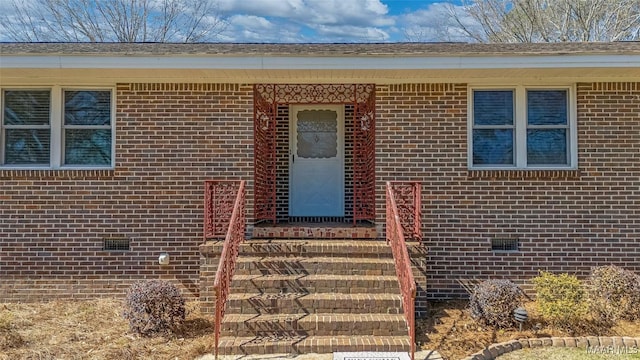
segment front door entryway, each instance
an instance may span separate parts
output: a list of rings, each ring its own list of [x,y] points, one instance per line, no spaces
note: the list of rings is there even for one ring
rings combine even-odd
[[[289,163],[290,167],[289,178],[289,216],[294,217],[312,216],[316,217],[344,217],[344,105],[292,105],[290,113],[290,156]]]
[[[253,223],[258,224],[265,222],[273,224],[284,223],[353,222],[353,224],[376,223],[376,159],[376,84],[279,84],[254,84],[253,89],[253,104],[254,154]],[[315,122],[320,131],[314,132],[309,123]],[[308,147],[309,143],[324,145],[318,148]],[[302,148],[298,148],[302,140]]]

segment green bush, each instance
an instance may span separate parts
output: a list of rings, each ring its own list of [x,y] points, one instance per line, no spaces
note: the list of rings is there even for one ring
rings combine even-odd
[[[555,275],[548,272],[541,272],[539,276],[533,279],[537,296],[537,303],[538,309],[542,318],[553,326],[564,327],[571,327],[578,324],[586,318],[588,306],[586,300],[586,295],[582,284],[574,275],[564,274]]]
[[[186,315],[185,300],[178,288],[168,282],[160,280],[153,280],[134,283],[129,289],[126,296],[125,303],[124,317],[128,319],[131,331],[144,335],[152,335],[158,333],[164,333],[175,332],[183,323]]]
[[[517,285],[508,280],[486,280],[477,286],[470,298],[470,312],[472,317],[477,321],[485,325],[501,328],[506,328],[515,325],[515,321],[513,317],[513,311],[521,305],[523,293]]]
[[[589,281],[589,305],[595,318],[601,321],[611,322],[621,319],[634,321],[633,320],[640,319],[640,275],[616,266],[604,266],[594,268],[591,273]]]

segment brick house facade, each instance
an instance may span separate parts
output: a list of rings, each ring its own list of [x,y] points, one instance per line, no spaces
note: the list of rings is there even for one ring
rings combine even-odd
[[[416,180],[422,183],[422,226],[425,252],[412,260],[423,271],[421,299],[465,296],[464,284],[489,278],[509,278],[525,286],[541,270],[575,273],[583,278],[596,265],[616,264],[639,273],[640,262],[640,46],[637,42],[604,44],[540,44],[518,45],[440,44],[266,45],[88,44],[0,44],[0,87],[3,92],[3,157],[0,167],[0,301],[29,301],[53,298],[82,298],[119,295],[136,279],[165,278],[181,285],[191,295],[198,297],[203,204],[202,186],[205,179],[247,180],[247,216],[250,234],[254,224],[254,84],[375,84],[375,223],[382,238],[385,218],[384,183],[390,180]],[[566,98],[566,127],[530,128],[561,132],[566,140],[566,162],[559,166],[530,166],[514,154],[512,166],[479,166],[474,161],[474,101],[482,91],[511,93],[514,119],[535,111],[521,109],[536,90],[561,92]],[[60,139],[72,139],[60,105],[70,91],[94,90],[111,93],[112,157],[105,166],[65,166],[66,147]],[[9,144],[13,132],[41,129],[8,123],[12,92],[32,89],[49,91],[51,119],[44,128],[50,142],[50,163],[43,165],[13,164]],[[287,218],[287,127],[279,132],[278,217]],[[344,188],[345,218],[350,216],[353,145],[345,135]],[[289,106],[279,108],[278,123],[287,125]],[[158,266],[158,254],[170,253],[171,264]],[[129,248],[107,250],[112,242]],[[355,110],[344,104],[345,119]],[[514,134],[524,134],[515,119]],[[513,147],[523,146],[514,138]]]

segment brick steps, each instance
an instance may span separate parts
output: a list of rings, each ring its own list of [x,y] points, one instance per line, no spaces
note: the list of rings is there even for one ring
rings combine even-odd
[[[303,313],[343,313],[347,312],[356,313],[370,313],[372,309],[377,309],[378,313],[389,314],[396,314],[401,313],[402,300],[400,294],[353,294],[331,293],[297,293],[273,294],[231,293],[228,299],[227,308],[227,313],[246,314]]]
[[[333,256],[355,258],[392,258],[389,246],[384,240],[335,240],[331,239],[309,240],[259,240],[244,241],[240,246],[240,253],[252,256],[264,256],[268,257],[275,256],[283,257],[292,256],[290,257],[301,256],[328,257]],[[222,243],[218,244],[221,248]]]
[[[392,352],[407,352],[410,346],[409,336],[352,336],[297,336],[251,337],[230,337],[222,338],[220,344],[220,355],[255,354],[294,354],[319,353],[369,351]]]
[[[246,256],[238,259],[235,275],[258,274],[271,274],[292,275],[297,274],[304,275],[321,274],[330,269],[332,274],[349,275],[376,275],[393,274],[395,265],[392,258],[354,258],[331,256],[317,256],[311,257],[307,256],[279,257],[259,256],[255,257]]]
[[[225,326],[221,336],[232,336],[244,337],[253,335],[260,336],[274,336],[280,333],[310,336],[338,336],[362,333],[369,333],[375,336],[401,336],[406,334],[404,315],[396,314],[365,314],[331,313],[310,314],[298,313],[296,314],[234,314],[225,316]]]
[[[331,274],[327,275],[301,275],[297,274],[291,275],[270,274],[248,275],[239,275],[234,275],[231,292],[250,291],[259,291],[263,293],[288,293],[311,292],[316,293],[320,292],[329,293],[385,293],[393,291],[398,292],[399,288],[396,276],[370,275],[335,275]],[[354,282],[354,276],[358,278]]]
[[[408,351],[410,347],[406,322],[403,315],[401,298],[390,247],[384,241],[370,240],[320,240],[251,240],[244,242],[241,246],[221,331],[220,353],[230,355],[246,354],[250,355],[271,354],[328,353],[339,351]]]

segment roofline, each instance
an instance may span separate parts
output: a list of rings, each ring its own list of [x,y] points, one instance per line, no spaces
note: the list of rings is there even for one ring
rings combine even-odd
[[[527,55],[507,56],[503,55],[461,56],[411,56],[407,55],[367,56],[279,56],[249,55],[245,56],[191,55],[157,56],[62,55],[10,55],[0,54],[0,68],[9,69],[181,69],[201,69],[205,70],[226,69],[259,70],[328,70],[351,69],[369,70],[452,69],[502,69],[525,68],[636,68],[640,66],[640,54],[587,54]]]

